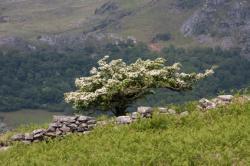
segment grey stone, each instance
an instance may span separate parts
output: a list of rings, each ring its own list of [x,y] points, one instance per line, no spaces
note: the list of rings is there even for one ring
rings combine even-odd
[[[119,124],[130,124],[132,122],[132,118],[129,116],[120,116],[116,118],[116,122]]]
[[[72,124],[68,124],[67,126],[70,127],[70,128],[75,130],[76,128],[77,130],[78,125],[74,123],[70,123]]]
[[[46,131],[45,129],[38,129],[36,130],[35,130],[32,132],[34,137],[35,138],[39,138],[43,136]]]
[[[221,95],[217,97],[219,99],[223,101],[230,102],[232,101],[233,97],[232,95]]]
[[[49,126],[47,130],[47,132],[55,132],[56,131],[56,127],[50,126]]]
[[[202,109],[212,109],[216,108],[216,103],[213,102],[207,99],[203,98],[204,99],[199,100],[199,104]]]
[[[153,112],[153,108],[151,107],[138,107],[137,110],[137,112],[141,114],[152,113]]]
[[[77,117],[73,116],[53,116],[53,122],[63,122],[74,123],[75,122]]]
[[[11,138],[11,140],[16,141],[20,141],[24,139],[24,134],[15,134],[17,135],[13,135]]]
[[[71,129],[65,125],[64,125],[59,129],[64,133],[66,133],[71,131]]]
[[[87,128],[89,126],[85,123],[83,123],[78,126],[81,128]]]
[[[26,140],[33,140],[34,138],[33,134],[31,133],[25,133],[24,138]]]
[[[95,119],[93,117],[85,116],[80,116],[76,119],[80,122],[86,122],[90,120],[91,120]]]
[[[57,129],[56,130],[55,135],[57,136],[62,135],[63,132],[61,130]]]

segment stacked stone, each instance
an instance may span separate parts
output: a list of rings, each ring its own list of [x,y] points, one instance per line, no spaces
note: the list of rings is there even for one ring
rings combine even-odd
[[[119,124],[129,124],[141,118],[152,118],[153,112],[154,112],[154,108],[150,107],[138,107],[136,112],[131,113],[131,115],[127,116],[120,116],[116,118],[116,123]],[[158,110],[160,114],[169,115],[175,115],[176,113],[176,111],[175,110],[162,107],[157,108],[155,109]]]
[[[199,103],[198,107],[203,110],[207,110],[216,108],[220,106],[226,105],[231,103],[233,99],[233,96],[231,95],[221,95],[211,100],[206,99],[204,98],[199,101]]]
[[[30,133],[21,134],[17,134],[12,137],[12,141],[20,141],[28,144],[34,142],[38,142],[44,140],[48,138],[54,138],[58,136],[62,136],[68,134],[76,132],[83,133],[87,133],[93,129],[96,125],[96,121],[95,118],[87,116],[54,116],[53,119],[52,123],[50,123],[48,129],[37,129]]]

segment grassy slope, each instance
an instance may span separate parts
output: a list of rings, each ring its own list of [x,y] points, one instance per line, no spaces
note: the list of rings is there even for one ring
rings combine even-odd
[[[46,33],[53,33],[82,31],[99,23],[91,19],[94,15],[95,9],[100,7],[104,3],[109,0],[79,0],[75,1],[63,0],[54,0],[46,1],[40,0],[36,1],[32,0],[27,0],[16,2],[10,2],[5,0],[0,2],[1,9],[0,16],[11,16],[11,21],[7,23],[0,23],[0,36],[11,35],[24,36],[22,37],[31,38]],[[194,41],[189,38],[184,38],[180,32],[180,28],[182,24],[192,13],[195,9],[186,10],[176,13],[170,10],[175,0],[160,0],[153,3],[149,0],[125,0],[127,1],[119,0],[112,0],[120,5],[120,10],[130,11],[134,13],[118,21],[119,29],[116,28],[116,25],[111,25],[105,30],[109,32],[115,32],[125,36],[131,35],[136,37],[140,40],[147,42],[149,42],[156,34],[170,32],[173,36],[173,41],[162,44],[166,45],[173,44],[184,47],[187,45],[197,45]],[[105,19],[106,16],[97,16],[101,20]]]
[[[14,2],[10,2],[5,0],[0,2],[1,9],[0,16],[10,16],[12,20],[8,23],[0,23],[0,35],[16,35],[20,36],[31,37],[35,35],[46,33],[56,33],[74,29],[81,25],[94,13],[95,9],[108,0],[77,0],[73,1],[65,0],[47,0],[49,1],[39,0],[36,1],[32,0],[25,0]]]
[[[156,115],[150,120],[143,120],[128,126],[108,126],[104,128],[97,128],[89,135],[81,136],[75,135],[71,135],[61,140],[53,140],[47,143],[44,142],[31,145],[26,145],[16,144],[9,150],[5,152],[0,152],[0,165],[79,165],[81,164],[88,165],[164,165],[168,164],[175,165],[230,165],[234,164],[239,165],[247,165],[250,161],[250,103],[242,103],[238,101],[236,103],[229,106],[210,111],[207,113],[200,113],[194,110],[196,109],[194,102],[178,108],[183,111],[188,110],[192,112],[190,116],[184,117],[162,116]]]

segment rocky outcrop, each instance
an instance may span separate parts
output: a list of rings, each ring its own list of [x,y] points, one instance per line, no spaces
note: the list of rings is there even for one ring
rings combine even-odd
[[[208,44],[215,43],[225,49],[236,48],[241,48],[241,54],[246,57],[250,57],[250,52],[249,54],[250,46],[250,2],[243,0],[238,1],[228,0],[206,0],[201,8],[196,10],[192,16],[184,22],[181,28],[181,32],[186,36],[192,36],[200,38],[199,36],[213,36],[213,42],[209,41]]]

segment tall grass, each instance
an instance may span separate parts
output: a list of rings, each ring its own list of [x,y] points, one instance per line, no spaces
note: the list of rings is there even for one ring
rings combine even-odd
[[[16,144],[7,151],[0,153],[0,165],[9,165],[13,166],[18,165],[86,165],[234,165],[246,165],[250,163],[250,103],[237,101],[237,103],[203,113],[196,111],[196,104],[188,104],[186,110],[192,113],[188,116],[184,117],[155,114],[152,119],[143,119],[131,125],[123,126],[110,125],[105,127],[98,127],[93,132],[88,135],[80,135],[72,134],[63,139],[57,139],[47,142],[43,142],[30,145]]]

